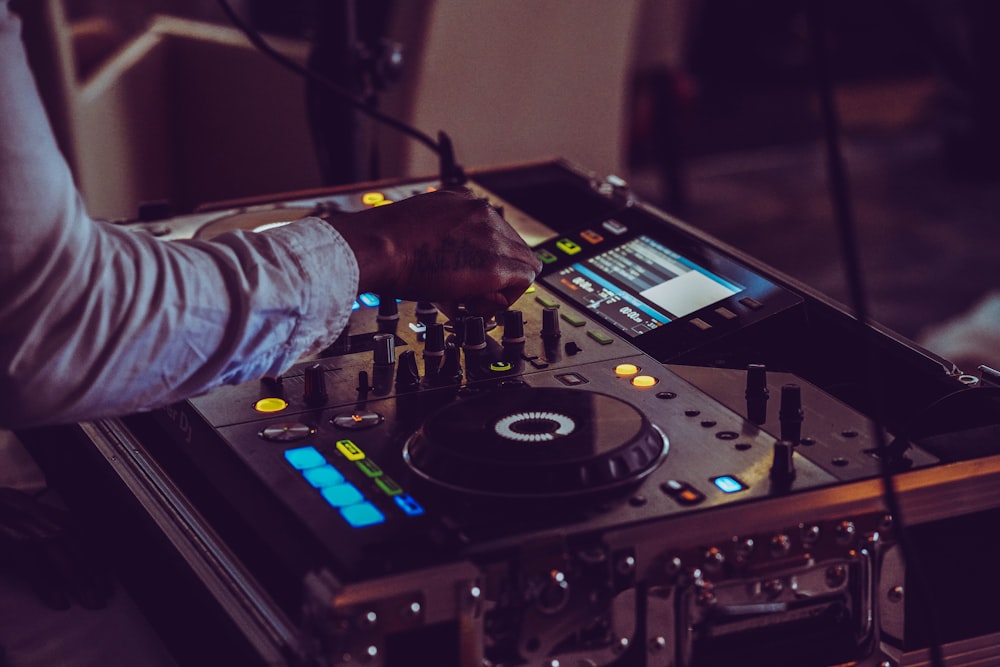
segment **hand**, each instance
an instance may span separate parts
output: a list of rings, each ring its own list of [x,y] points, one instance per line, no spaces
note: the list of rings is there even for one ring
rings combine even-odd
[[[539,259],[494,208],[465,188],[451,188],[417,196],[348,216],[333,218],[331,222],[345,238],[354,251],[360,267],[359,291],[376,293],[380,296],[433,302],[447,315],[453,315],[461,304],[472,314],[488,316],[508,307],[529,287],[541,269]]]

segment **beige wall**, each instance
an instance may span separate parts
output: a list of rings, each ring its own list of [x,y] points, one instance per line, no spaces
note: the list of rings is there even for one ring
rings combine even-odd
[[[443,128],[453,138],[460,162],[470,167],[524,161],[542,157],[562,156],[601,173],[621,173],[626,78],[632,58],[639,0],[608,1],[542,2],[535,0],[441,0],[417,4],[427,11],[425,33],[407,46],[406,87],[413,96],[407,117],[416,126],[431,135]],[[422,147],[409,141],[402,149],[403,171],[413,174],[435,173],[436,159]],[[412,18],[401,17],[412,25]]]
[[[133,216],[140,202],[167,200],[183,208],[210,201],[259,195],[319,186],[320,180],[305,113],[303,80],[256,52],[236,30],[178,18],[156,17],[144,33],[132,40],[71,93],[70,128],[78,184],[92,216],[115,219]],[[306,55],[306,44],[279,41],[275,45],[301,61]]]
[[[383,94],[382,108],[433,136],[442,128],[452,136],[459,160],[465,167],[488,166],[561,156],[601,175],[627,175],[624,155],[630,78],[635,61],[677,63],[688,0],[573,0],[399,0],[389,36],[404,42],[406,61],[403,80]],[[126,45],[70,93],[72,151],[80,185],[93,216],[115,218],[132,216],[139,202],[166,198],[182,205],[307,188],[321,183],[304,112],[303,81],[256,52],[235,29],[186,19],[157,17],[144,33]],[[379,128],[384,177],[435,174],[438,160],[425,147],[388,128]],[[281,49],[303,60],[306,44],[272,39]]]

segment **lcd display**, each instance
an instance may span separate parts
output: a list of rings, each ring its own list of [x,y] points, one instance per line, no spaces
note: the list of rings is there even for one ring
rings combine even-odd
[[[744,288],[702,267],[647,236],[643,235],[595,256],[562,269],[549,279],[561,292],[612,326],[633,338],[741,292]]]

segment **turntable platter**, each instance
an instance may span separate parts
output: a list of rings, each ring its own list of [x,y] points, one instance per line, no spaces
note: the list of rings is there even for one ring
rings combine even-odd
[[[205,224],[195,233],[194,238],[205,240],[213,238],[223,233],[236,230],[256,231],[288,223],[308,216],[313,213],[313,209],[305,207],[279,207],[263,210],[242,212],[218,218]]]
[[[588,494],[633,484],[655,469],[667,453],[667,439],[635,406],[613,396],[589,391],[551,388],[530,388],[513,391],[487,392],[449,405],[432,414],[404,446],[404,459],[415,474],[433,485],[476,495],[529,498]]]

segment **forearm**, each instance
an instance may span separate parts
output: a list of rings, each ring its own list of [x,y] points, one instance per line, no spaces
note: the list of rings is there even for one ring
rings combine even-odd
[[[24,59],[16,20],[0,2],[0,427],[74,421],[152,408],[220,385],[280,372],[302,355],[329,343],[346,322],[357,287],[358,269],[353,253],[340,235],[322,221],[308,220],[265,233],[224,235],[211,242],[167,242],[89,219],[76,193],[69,170],[56,147]]]
[[[324,222],[312,219],[266,234],[235,234],[211,243],[193,242],[166,243],[128,231],[93,224],[97,231],[72,236],[82,245],[60,249],[31,283],[0,305],[0,334],[3,368],[3,420],[9,425],[75,421],[147,409],[198,394],[224,383],[235,383],[282,372],[299,357],[329,344],[347,320],[356,284],[356,270],[350,250]]]

